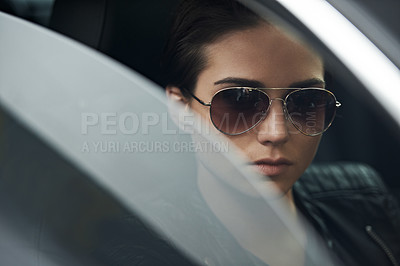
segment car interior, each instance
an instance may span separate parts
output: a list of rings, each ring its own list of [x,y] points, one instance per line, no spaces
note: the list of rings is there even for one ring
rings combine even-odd
[[[24,1],[0,0],[0,10],[48,28],[96,50],[139,73],[160,86],[160,90],[165,85],[160,72],[160,59],[168,33],[169,21],[179,0],[62,0]],[[87,230],[98,220],[106,220],[103,224],[99,225],[106,234],[113,234],[110,228],[120,227],[118,235],[128,238],[147,238],[150,245],[162,245],[162,252],[175,254],[185,260],[190,261],[183,253],[173,247],[160,242],[139,218],[129,221],[139,225],[134,233],[122,225],[115,226],[113,218],[131,213],[121,204],[104,190],[88,181],[85,174],[81,172],[55,152],[50,146],[42,141],[4,110],[2,111],[1,156],[1,175],[11,174],[7,182],[16,186],[23,183],[32,188],[39,183],[49,184],[40,193],[51,196],[46,188],[53,186],[59,187],[55,191],[60,191],[67,187],[77,194],[71,206],[67,195],[52,195],[58,199],[59,206],[53,208],[65,210],[63,222],[50,226],[48,239],[52,238],[51,231],[58,232],[57,237],[62,238],[68,252],[82,255],[82,260],[73,263],[84,264],[86,250],[94,250],[99,242],[95,229]],[[329,68],[331,78],[328,82],[328,86],[337,96],[342,105],[331,128],[325,134],[313,163],[326,171],[315,170],[308,175],[341,173],[350,177],[358,171],[370,176],[380,184],[381,179],[396,198],[400,200],[400,175],[397,167],[400,160],[400,140],[397,126],[389,119],[368,95],[360,95],[356,89],[351,88],[354,84],[335,75],[338,70]],[[0,201],[3,209],[7,215],[18,217],[28,217],[37,221],[41,227],[44,221],[50,224],[59,218],[54,215],[44,218],[38,215],[42,202],[32,193],[20,187],[17,194],[4,196],[7,201]],[[78,216],[94,207],[98,212],[82,224],[77,224],[83,237],[62,231],[71,221],[67,217]],[[23,211],[18,212],[9,205],[11,200],[23,202]],[[109,251],[102,249],[93,256],[95,261],[104,261],[104,255]],[[47,172],[35,181],[29,179],[31,175],[40,176],[41,170],[50,165]],[[19,169],[20,162],[29,162],[25,169]],[[27,203],[37,199],[34,209]],[[11,177],[21,175],[18,181],[13,181]],[[50,241],[44,249],[48,248],[54,242]],[[29,233],[29,227],[20,226]],[[59,176],[56,181],[53,176]]]

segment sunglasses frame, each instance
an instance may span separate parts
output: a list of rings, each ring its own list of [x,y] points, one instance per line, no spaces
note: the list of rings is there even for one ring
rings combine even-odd
[[[242,87],[230,87],[219,90],[215,92],[211,99],[209,103],[204,102],[188,90],[184,90],[189,93],[193,98],[201,104],[205,106],[210,107],[210,111],[209,112],[212,123],[216,129],[226,135],[234,136],[239,135],[245,133],[249,131],[255,127],[266,118],[268,112],[273,100],[281,100],[283,103],[283,109],[286,119],[289,119],[293,126],[300,132],[304,135],[309,136],[317,136],[323,134],[331,125],[336,115],[337,108],[341,106],[341,103],[337,100],[335,95],[330,91],[324,88],[313,87],[303,88],[264,88]],[[267,96],[269,100],[268,108],[265,111],[261,119],[249,128],[241,132],[237,133],[228,133],[221,130],[216,126],[213,120],[211,112],[212,105],[211,104],[215,96],[219,93],[226,90],[230,90],[232,89],[246,89],[250,91],[256,90],[261,92]],[[298,127],[289,114],[287,108],[287,100],[290,95],[299,91],[303,91],[306,90],[317,90],[324,91],[330,94],[333,98],[335,102],[335,109],[331,120],[327,127],[321,132],[310,134],[304,132]],[[293,90],[287,94],[283,99],[278,97],[276,98],[271,98],[265,91],[268,90]]]

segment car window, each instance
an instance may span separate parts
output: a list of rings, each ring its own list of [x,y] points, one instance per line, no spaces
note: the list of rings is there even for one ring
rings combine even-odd
[[[400,21],[396,11],[400,9],[400,4],[395,1],[381,1],[378,3],[374,1],[342,1],[328,1],[331,3],[337,8],[365,34],[379,47],[380,47],[387,56],[399,67],[400,65],[400,57],[395,47],[398,46],[400,39]]]
[[[182,113],[182,106],[167,105],[166,97],[154,83],[120,64],[85,46],[26,22],[1,14],[1,30],[6,41],[2,42],[1,85],[2,124],[1,155],[1,208],[6,218],[2,219],[1,230],[13,233],[2,239],[2,262],[17,261],[25,264],[34,256],[39,263],[48,265],[111,264],[120,261],[145,259],[150,264],[162,261],[176,265],[205,264],[213,263],[224,265],[235,263],[265,265],[265,261],[243,248],[241,237],[253,236],[252,243],[267,247],[268,261],[283,265],[305,260],[316,265],[329,260],[317,236],[289,212],[287,204],[273,189],[265,189],[259,185],[264,182],[256,174],[241,169],[242,159],[234,155],[234,147],[217,140],[191,113],[183,120],[189,123],[189,131],[179,128],[167,114]],[[198,193],[197,176],[212,178],[227,194],[220,199],[233,199],[234,208],[227,212],[226,204],[221,205],[222,209],[213,211],[204,203],[209,198]],[[228,229],[220,222],[221,217],[229,221],[241,220],[246,223],[231,224]],[[283,248],[291,250],[292,256],[283,257],[273,255]],[[30,40],[29,45],[14,46],[16,42],[23,44],[26,37]],[[216,202],[221,202],[218,195],[214,194]],[[305,233],[308,237],[307,246],[304,237]]]
[[[157,247],[156,256],[183,263],[229,265],[236,261],[243,265],[260,263],[259,259],[245,251],[212,211],[203,207],[205,198],[197,193],[195,178],[201,166],[243,205],[238,204],[240,210],[260,210],[253,216],[240,213],[236,216],[258,225],[250,228],[234,227],[239,231],[254,235],[254,242],[267,247],[286,247],[296,253],[321,244],[318,236],[308,238],[310,242],[304,242],[304,234],[314,236],[314,229],[304,230],[286,219],[285,203],[269,204],[268,192],[261,189],[259,177],[240,170],[238,166],[243,162],[235,147],[217,138],[200,126],[197,142],[188,133],[177,126],[175,120],[186,122],[191,127],[202,123],[191,115],[180,117],[178,113],[186,113],[178,106],[168,106],[163,88],[166,84],[158,66],[169,23],[176,1],[113,1],[107,6],[105,1],[61,1],[45,2],[2,1],[1,10],[45,26],[68,37],[66,38],[2,14],[1,30],[7,41],[2,43],[1,115],[1,173],[4,178],[2,207],[9,218],[4,224],[5,231],[15,232],[21,238],[4,238],[4,258],[15,258],[19,253],[9,253],[13,248],[28,242],[32,250],[38,250],[31,240],[38,240],[45,248],[38,253],[50,264],[86,264],[87,260],[107,264],[126,256],[125,252],[118,253],[114,246],[137,247],[137,241],[146,244],[150,253]],[[262,5],[258,12],[283,17],[277,24],[321,53],[327,63],[327,87],[334,92],[341,104],[332,127],[325,133],[314,163],[341,162],[362,162],[375,168],[394,195],[400,197],[397,163],[400,159],[399,150],[398,125],[385,109],[385,103],[374,97],[357,76],[305,26],[298,27],[298,20],[290,13],[265,1],[252,1]],[[315,265],[326,258],[323,244],[321,248],[306,254]],[[35,12],[21,11],[26,3]],[[171,110],[178,110],[176,117],[170,118]],[[27,240],[25,235],[40,235]],[[256,223],[270,219],[270,223]],[[297,260],[296,256],[287,259]],[[231,213],[222,215],[235,216]]]

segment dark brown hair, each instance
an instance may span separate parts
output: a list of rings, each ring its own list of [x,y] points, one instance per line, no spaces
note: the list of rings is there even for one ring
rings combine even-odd
[[[207,61],[204,54],[204,49],[206,45],[214,42],[219,38],[233,31],[242,30],[259,25],[262,21],[260,17],[241,4],[234,0],[185,0],[181,2],[176,11],[167,43],[164,50],[164,55],[161,63],[164,77],[165,85],[169,85],[188,90],[193,92],[199,73],[206,67]],[[184,95],[187,95],[184,90]]]

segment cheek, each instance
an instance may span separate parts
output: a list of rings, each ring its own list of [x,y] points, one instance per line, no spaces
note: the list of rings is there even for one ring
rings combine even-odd
[[[321,136],[306,136],[300,133],[293,137],[294,141],[293,150],[297,155],[298,159],[300,163],[308,166],[308,165],[313,159],[317,151],[321,138]]]
[[[224,135],[230,141],[238,148],[246,154],[250,159],[252,152],[252,150],[249,150],[249,147],[251,147],[250,143],[257,142],[255,141],[256,137],[257,136],[252,135],[252,131],[248,131],[248,132],[238,135],[234,136]]]
[[[189,106],[188,107],[196,114],[200,116],[203,120],[211,122],[209,115],[209,107],[205,106],[202,105],[194,100],[192,100],[189,104]]]

